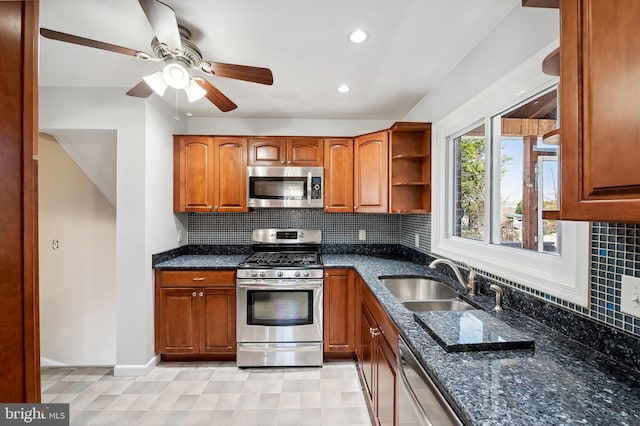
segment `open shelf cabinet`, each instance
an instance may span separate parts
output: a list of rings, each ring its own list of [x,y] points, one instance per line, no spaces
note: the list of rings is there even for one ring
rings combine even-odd
[[[390,178],[389,182],[390,208],[390,213],[429,213],[431,209],[431,123],[419,123],[397,122],[390,128]]]

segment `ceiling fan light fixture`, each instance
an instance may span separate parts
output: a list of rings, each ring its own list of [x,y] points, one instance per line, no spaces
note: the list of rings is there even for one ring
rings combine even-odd
[[[189,102],[191,103],[196,101],[200,99],[206,95],[206,90],[199,85],[193,78],[191,78],[188,87],[184,89],[186,93]]]
[[[178,89],[185,89],[188,87],[190,80],[190,76],[187,70],[180,62],[176,61],[169,61],[162,71],[162,75],[166,84],[173,88]]]
[[[154,92],[161,96],[163,96],[168,86],[164,79],[161,71],[156,72],[156,73],[143,77],[144,81],[152,88]]]

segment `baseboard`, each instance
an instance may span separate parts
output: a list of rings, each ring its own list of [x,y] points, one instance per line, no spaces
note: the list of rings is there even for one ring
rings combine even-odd
[[[41,355],[40,362],[41,367],[67,367],[68,365],[69,364],[62,363],[49,358],[43,357]]]
[[[114,376],[118,377],[133,376],[145,376],[149,374],[158,363],[160,359],[159,355],[155,355],[144,365],[116,365],[114,368]]]

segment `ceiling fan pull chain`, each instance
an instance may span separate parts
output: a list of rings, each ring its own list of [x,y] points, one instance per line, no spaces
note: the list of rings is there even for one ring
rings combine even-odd
[[[180,118],[178,114],[178,92],[179,91],[175,90],[175,113],[174,120],[179,121],[180,121]]]

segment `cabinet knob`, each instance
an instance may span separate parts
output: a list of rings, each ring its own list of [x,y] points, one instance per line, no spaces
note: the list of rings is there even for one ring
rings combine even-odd
[[[219,207],[220,206],[214,206],[214,210],[217,211]]]
[[[199,294],[200,297],[203,297],[203,293],[202,290]]]
[[[325,278],[326,276],[328,279],[329,275],[327,271],[325,274]]]
[[[290,164],[293,162],[290,160],[286,163]]]
[[[210,205],[206,207],[210,210],[212,209],[212,206],[211,207]]]
[[[358,209],[358,206],[354,206],[354,209]]]
[[[283,160],[282,159],[281,164],[285,164],[285,161]]]
[[[192,294],[192,297],[196,297],[196,293],[195,290]]]
[[[377,336],[380,334],[379,330],[376,328],[370,328],[370,333],[372,337],[376,337]]]

